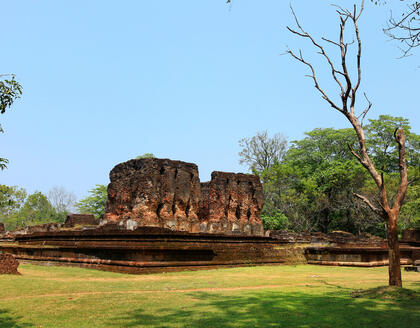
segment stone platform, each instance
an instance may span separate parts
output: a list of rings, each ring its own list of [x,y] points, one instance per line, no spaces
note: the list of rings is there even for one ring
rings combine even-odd
[[[339,247],[327,246],[326,247],[310,246],[305,249],[305,255],[308,264],[312,264],[338,266],[369,267],[384,266],[389,265],[388,256],[388,247],[363,247],[355,245],[351,246],[348,245]],[[420,248],[404,244],[400,244],[400,252],[401,256],[400,261],[400,265],[413,265],[416,255]]]
[[[0,250],[12,254],[20,261],[30,262],[42,264],[65,265],[70,265],[126,273],[145,273],[205,269],[223,267],[291,263],[295,263],[298,257],[303,264],[305,260],[304,256],[296,257],[295,247],[287,243],[266,237],[252,236],[239,236],[180,232],[176,232],[166,229],[141,227],[135,231],[108,231],[101,229],[78,231],[39,232],[25,235],[17,236],[14,243],[0,244]],[[303,255],[303,247],[297,252]]]

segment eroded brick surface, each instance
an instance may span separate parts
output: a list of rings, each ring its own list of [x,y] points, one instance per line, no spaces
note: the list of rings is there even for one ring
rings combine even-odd
[[[19,274],[18,270],[19,263],[12,254],[4,253],[0,253],[0,274]]]
[[[110,173],[111,182],[108,187],[108,200],[104,222],[114,222],[133,231],[140,226],[150,226],[161,227],[179,231],[256,235],[263,235],[263,227],[260,218],[260,214],[264,201],[262,187],[258,177],[254,175],[219,172],[213,172],[210,182],[200,183],[197,166],[195,164],[165,159],[148,158],[144,159],[131,160],[117,165]]]
[[[106,221],[116,221],[131,225],[132,229],[136,227],[136,223],[141,226],[152,226],[168,228],[172,230],[191,231],[191,222],[198,220],[198,214],[200,198],[200,183],[198,175],[198,169],[195,164],[178,161],[172,161],[168,159],[148,159],[131,160],[117,165],[110,173],[110,183],[108,187],[108,199],[105,217]]]
[[[67,214],[64,226],[67,227],[73,227],[78,225],[82,226],[89,225],[97,225],[97,222],[93,214]]]

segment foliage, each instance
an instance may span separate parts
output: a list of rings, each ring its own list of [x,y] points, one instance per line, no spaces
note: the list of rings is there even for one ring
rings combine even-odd
[[[15,76],[12,74],[10,79],[4,78],[10,75],[0,75],[0,114],[4,114],[7,108],[11,107],[16,99],[20,98],[22,92],[22,88],[20,84],[15,80]],[[7,167],[8,161],[6,158],[0,158],[0,169],[3,170]],[[0,133],[3,133],[3,130],[0,123]]]
[[[142,155],[140,155],[135,158],[136,159],[152,158],[155,158],[155,155],[152,153],[145,153]]]
[[[16,187],[17,186],[12,186],[0,185],[0,217],[5,217],[10,215],[18,211],[22,206],[27,196],[27,193],[25,189]]]
[[[105,213],[105,207],[107,200],[108,196],[107,191],[107,186],[99,184],[94,188],[89,191],[89,196],[81,200],[75,205],[79,212],[85,214],[93,214],[97,218],[98,218]]]
[[[2,219],[6,226],[7,230],[14,230],[19,228],[23,228],[30,226],[53,222],[64,222],[64,217],[57,212],[53,207],[46,196],[40,192],[36,191],[28,196],[24,202],[17,211],[12,212],[8,215]]]
[[[28,226],[36,225],[53,222],[64,222],[67,211],[54,206],[45,195],[38,191],[28,195],[25,189],[12,186],[0,185],[0,222],[5,223],[7,230],[14,230],[20,228],[24,228]]]
[[[286,151],[287,147],[287,140],[282,134],[276,134],[270,138],[266,130],[262,132],[259,132],[254,136],[250,138],[244,138],[239,141],[239,144],[242,149],[239,153],[240,158],[239,163],[247,165],[250,171],[256,174],[259,174],[276,163],[281,162]]]
[[[261,218],[262,221],[264,226],[264,229],[269,230],[284,230],[288,228],[289,226],[289,221],[287,217],[282,213],[278,210],[277,211],[274,215],[270,216],[266,215],[262,215]]]
[[[20,97],[22,93],[22,87],[15,79],[15,75],[10,75],[12,77],[9,79],[6,78],[2,79],[3,77],[7,77],[8,75],[0,75],[0,114],[4,114],[7,108],[11,107],[14,101]]]
[[[271,166],[260,174],[265,194],[265,201],[262,217],[275,217],[276,213],[283,213],[289,221],[288,229],[295,231],[323,231],[342,230],[354,233],[369,233],[385,237],[386,226],[382,218],[376,215],[359,200],[354,197],[355,192],[366,195],[371,199],[378,199],[377,188],[364,169],[354,158],[348,148],[357,148],[357,139],[353,129],[317,128],[305,134],[305,138],[291,142],[291,146],[281,161]],[[399,181],[398,167],[394,163],[397,156],[393,133],[397,127],[404,127],[407,132],[407,153],[409,177],[412,182],[408,188],[405,204],[401,213],[400,228],[414,228],[420,225],[419,153],[420,149],[419,136],[410,131],[409,121],[403,118],[382,115],[376,120],[370,120],[366,127],[367,142],[372,158],[378,166],[383,168],[384,175],[390,194],[394,194],[398,191]]]

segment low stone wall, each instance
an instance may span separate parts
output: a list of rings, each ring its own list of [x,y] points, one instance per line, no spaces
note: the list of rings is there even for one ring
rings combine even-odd
[[[92,226],[98,225],[98,223],[93,214],[68,214],[65,221],[64,226],[65,227],[85,226],[94,225]]]
[[[381,266],[385,266],[389,264],[388,255],[388,249],[384,247],[322,247],[310,246],[305,249],[305,254],[308,264],[313,264],[337,266],[369,267]],[[414,263],[414,260],[416,249],[410,246],[404,245],[400,245],[400,254],[401,256],[400,261],[401,265],[410,265]]]

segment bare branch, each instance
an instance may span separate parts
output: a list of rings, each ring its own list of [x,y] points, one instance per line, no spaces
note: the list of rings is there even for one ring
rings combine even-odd
[[[331,73],[335,81],[339,86],[341,90],[342,93],[344,93],[344,89],[342,84],[339,80],[336,74],[336,73],[340,73],[341,75],[345,75],[337,70],[334,65],[330,58],[325,51],[325,49],[317,42],[315,40],[312,36],[303,29],[300,23],[292,6],[290,5],[291,10],[297,26],[301,32],[299,32],[287,26],[287,29],[294,34],[298,35],[302,37],[310,39],[313,45],[319,49],[318,53],[324,57],[328,63],[331,69]]]
[[[372,106],[372,104],[368,98],[365,92],[364,95],[364,96],[366,100],[368,103],[368,105],[362,113],[357,117],[360,121],[362,126],[363,126],[363,122],[365,117],[371,108]],[[360,119],[361,116],[361,121]]]
[[[370,209],[378,215],[382,217],[383,217],[383,213],[384,211],[382,208],[380,209],[374,206],[370,200],[366,197],[362,195],[355,193],[353,195],[358,198],[362,200],[365,204],[369,206]]]
[[[403,17],[399,20],[394,19],[391,11],[391,16],[388,22],[388,27],[383,30],[385,34],[394,40],[399,41],[405,45],[405,50],[399,47],[402,52],[402,56],[399,58],[410,56],[410,51],[415,48],[420,46],[420,2],[416,1],[409,5],[408,6],[408,12],[404,13]]]
[[[350,144],[347,144],[348,147],[353,156],[356,157],[359,162],[363,165],[363,162],[361,158],[354,150],[351,146]]]
[[[301,51],[299,51],[299,56],[298,56],[291,50],[289,49],[285,52],[287,53],[297,60],[306,65],[311,69],[312,73],[312,75],[306,75],[314,80],[315,88],[322,94],[322,98],[326,100],[333,108],[341,112],[342,112],[342,109],[340,108],[331,100],[320,86],[317,80],[314,68],[312,64],[304,60]]]

